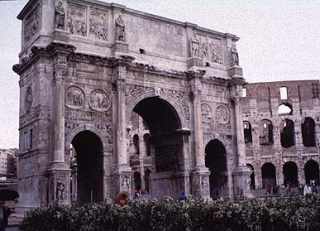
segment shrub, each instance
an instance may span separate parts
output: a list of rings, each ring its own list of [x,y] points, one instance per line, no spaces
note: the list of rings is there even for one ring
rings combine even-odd
[[[107,230],[124,231],[216,231],[279,231],[300,231],[305,230],[312,231],[316,231],[320,230],[320,195],[310,195],[306,197],[267,199],[258,199],[239,202],[215,201],[207,202],[203,200],[198,200],[190,199],[185,202],[181,202],[170,199],[147,201],[132,201],[126,206],[121,207],[116,205],[106,203],[98,204],[89,204],[81,206],[39,208],[32,211],[28,212],[22,223],[21,228],[24,231],[103,231]]]

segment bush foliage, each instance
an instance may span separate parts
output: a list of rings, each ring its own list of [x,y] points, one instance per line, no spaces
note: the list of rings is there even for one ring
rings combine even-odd
[[[83,206],[39,208],[29,212],[24,219],[21,228],[24,231],[126,231],[235,231],[296,231],[300,230],[315,231],[320,231],[320,195],[308,195],[307,197],[291,198],[272,198],[251,200],[239,202],[217,201],[208,202],[201,200],[190,199],[185,202],[181,202],[169,199],[154,201],[132,201],[126,206],[122,207],[112,204],[105,203],[99,204],[88,204]]]

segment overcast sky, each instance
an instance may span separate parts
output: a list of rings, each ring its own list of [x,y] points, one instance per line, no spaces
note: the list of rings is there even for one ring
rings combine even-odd
[[[112,0],[114,2],[126,5],[127,7],[183,21],[193,22],[201,26],[224,32],[232,33],[239,36],[238,48],[240,63],[244,70],[244,76],[248,82],[307,79],[320,79],[320,0],[258,0],[254,1],[246,0],[239,1],[225,0],[119,0]],[[8,1],[0,0],[0,98],[0,148],[18,147],[18,127],[19,95],[18,76],[13,73],[12,65],[18,62],[17,58],[20,48],[21,23],[15,18],[27,1],[26,0]]]

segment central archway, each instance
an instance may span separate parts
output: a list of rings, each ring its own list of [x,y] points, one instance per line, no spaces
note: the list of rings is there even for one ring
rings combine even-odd
[[[150,132],[150,136],[148,139],[148,146],[152,146],[153,154],[152,158],[154,164],[152,172],[150,176],[150,185],[152,196],[160,197],[165,196],[170,196],[177,197],[183,190],[183,178],[176,173],[183,170],[183,143],[182,134],[178,132],[181,127],[181,121],[175,108],[170,103],[159,97],[150,97],[142,100],[134,107],[133,112],[137,113],[143,120]]]
[[[224,146],[222,142],[216,139],[214,139],[209,142],[206,146],[205,151],[205,164],[208,169],[209,167],[210,173],[209,179],[210,189],[210,194],[211,198],[216,199],[222,196],[227,195],[225,191],[227,187],[227,183],[228,179],[227,174],[227,170],[226,151]]]
[[[76,187],[77,195],[77,201],[82,204],[85,203],[103,201],[103,146],[101,141],[99,137],[94,133],[90,131],[82,131],[75,136],[71,142],[75,152],[74,156],[75,158],[76,171],[76,175],[75,179],[77,182],[77,189]]]

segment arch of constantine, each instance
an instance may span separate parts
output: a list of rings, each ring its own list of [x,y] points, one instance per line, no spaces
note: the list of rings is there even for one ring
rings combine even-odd
[[[182,192],[204,198],[242,198],[251,196],[252,169],[258,162],[245,155],[250,151],[247,126],[254,124],[244,114],[253,109],[243,96],[245,81],[242,75],[236,43],[240,39],[235,35],[210,30],[191,23],[177,21],[130,9],[118,4],[111,4],[94,0],[30,0],[18,16],[22,23],[22,46],[19,63],[12,68],[20,75],[20,142],[18,167],[20,206],[27,209],[56,203],[62,204],[94,202],[112,198],[120,191],[127,191],[132,196],[135,190],[141,190],[156,198],[167,196],[177,198]],[[246,112],[240,107],[243,102],[249,105]]]

